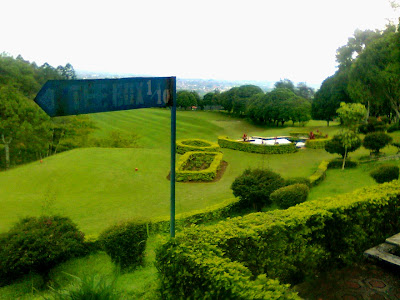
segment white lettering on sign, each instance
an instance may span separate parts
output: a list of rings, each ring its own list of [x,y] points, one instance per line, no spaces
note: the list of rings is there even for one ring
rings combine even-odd
[[[163,98],[164,104],[167,104],[169,102],[171,95],[170,96],[170,91],[169,89],[165,89],[163,93]]]
[[[136,85],[136,105],[139,105],[144,103],[143,100],[142,90],[143,86],[143,82],[140,82],[140,83]]]

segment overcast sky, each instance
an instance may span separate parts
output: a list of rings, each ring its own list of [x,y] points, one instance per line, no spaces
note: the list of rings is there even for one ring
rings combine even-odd
[[[126,73],[154,76],[175,76],[183,78],[208,78],[234,80],[255,80],[276,81],[287,77],[295,82],[318,84],[336,71],[335,53],[337,48],[347,43],[348,38],[353,35],[355,29],[381,29],[394,14],[388,0],[247,0],[239,1],[211,0],[157,1],[153,0],[127,1],[114,0],[102,1],[75,0],[63,1],[35,1],[2,0],[0,7],[0,52],[6,52],[14,56],[20,54],[26,59],[41,65],[46,61],[55,67],[69,62],[78,70]]]

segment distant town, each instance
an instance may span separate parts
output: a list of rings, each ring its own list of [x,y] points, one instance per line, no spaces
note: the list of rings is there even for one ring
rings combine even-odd
[[[177,90],[186,90],[195,91],[201,96],[205,95],[206,93],[211,92],[218,90],[221,92],[231,89],[233,87],[237,87],[243,85],[255,85],[260,87],[265,92],[269,91],[273,88],[275,81],[261,81],[247,80],[233,81],[210,79],[187,79],[177,77]],[[90,79],[113,78],[132,77],[141,76],[148,77],[140,74],[116,74],[103,72],[94,73],[96,72],[81,71],[77,70],[76,73],[79,79]]]

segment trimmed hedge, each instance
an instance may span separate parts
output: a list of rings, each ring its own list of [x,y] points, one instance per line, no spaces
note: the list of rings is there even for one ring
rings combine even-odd
[[[175,226],[176,230],[181,230],[192,225],[196,225],[211,221],[218,220],[222,218],[230,217],[232,213],[238,210],[240,206],[239,203],[239,198],[232,198],[224,201],[218,204],[200,210],[196,210],[189,212],[176,215],[175,220]],[[151,220],[153,221],[149,224],[150,232],[155,233],[169,233],[170,227],[170,216],[166,217],[162,217]]]
[[[329,162],[327,161],[322,161],[318,167],[318,168],[309,178],[311,186],[312,187],[317,185],[324,179],[325,179],[326,174],[326,170],[328,169]]]
[[[220,152],[220,147],[218,144],[210,142],[205,140],[199,139],[183,139],[181,140],[177,140],[176,143],[176,152],[179,154],[183,154],[187,152],[194,151],[216,152]]]
[[[397,180],[399,177],[399,167],[395,165],[385,164],[381,165],[375,169],[370,172],[370,176],[378,183],[380,184],[385,182],[389,182],[393,180]]]
[[[212,181],[216,176],[221,164],[223,154],[218,152],[187,152],[183,155],[182,155],[177,164],[176,171],[176,182],[185,181]],[[200,161],[203,155],[213,155],[214,158],[208,168],[203,170],[196,171],[184,170],[186,165],[189,160],[194,160],[199,159]]]
[[[273,146],[253,144],[249,142],[245,142],[236,140],[233,140],[226,137],[218,137],[218,143],[221,148],[225,148],[242,151],[247,152],[255,153],[270,154],[276,154],[293,153],[298,151],[294,143],[283,145],[273,145]]]
[[[125,222],[110,227],[100,234],[98,241],[102,246],[113,262],[121,266],[121,268],[136,267],[142,264],[144,259],[144,252],[146,247],[148,222],[141,220],[135,220],[131,221]]]
[[[271,201],[277,204],[281,208],[286,209],[292,206],[302,203],[307,199],[309,191],[309,187],[304,184],[293,184],[278,189],[271,193],[270,197]]]
[[[305,144],[306,144],[306,148],[317,149],[324,149],[325,147],[326,142],[330,140],[330,138],[327,138],[323,139],[319,139],[307,140]]]
[[[296,293],[292,292],[287,285],[280,285],[279,281],[294,284],[300,282],[307,276],[312,276],[321,271],[345,264],[351,264],[363,257],[363,251],[384,241],[386,237],[397,233],[400,226],[400,182],[394,181],[334,197],[306,202],[285,210],[277,210],[265,213],[256,213],[223,221],[213,226],[189,228],[156,250],[156,264],[160,273],[162,297],[168,299],[293,299],[299,299]]]
[[[55,266],[73,257],[80,256],[86,254],[87,250],[84,244],[84,234],[77,229],[77,227],[69,218],[57,216],[43,216],[38,218],[32,217],[22,219],[7,232],[0,235],[0,286],[7,284],[20,277],[31,272],[35,272],[40,274],[45,275]]]
[[[285,185],[287,186],[295,184],[304,184],[308,186],[309,188],[311,187],[311,183],[309,178],[301,177],[293,177],[285,180]]]

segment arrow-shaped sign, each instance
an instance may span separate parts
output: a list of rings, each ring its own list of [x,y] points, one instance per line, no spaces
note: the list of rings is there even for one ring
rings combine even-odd
[[[50,116],[60,116],[82,114],[111,111],[155,107],[164,107],[167,105],[172,105],[173,85],[175,82],[175,77],[136,77],[134,78],[110,79],[82,80],[58,80],[48,81],[42,88],[36,97],[35,102]]]

